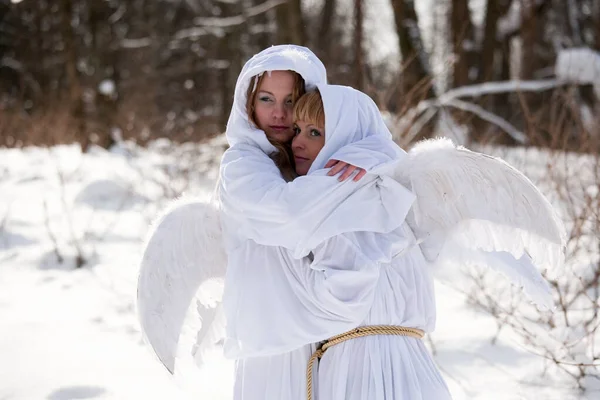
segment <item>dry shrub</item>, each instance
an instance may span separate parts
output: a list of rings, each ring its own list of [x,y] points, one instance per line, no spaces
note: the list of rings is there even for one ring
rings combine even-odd
[[[75,142],[78,139],[76,122],[72,117],[68,108],[57,102],[57,104],[34,113],[28,114],[18,109],[4,110],[0,119],[0,146],[13,147],[19,147],[38,144],[43,145],[52,145]]]
[[[511,330],[528,350],[546,359],[547,366],[571,376],[582,391],[588,388],[591,380],[600,380],[600,300],[600,196],[599,113],[589,114],[589,107],[581,102],[576,87],[553,92],[551,102],[533,112],[521,96],[522,113],[526,118],[527,131],[532,143],[545,149],[533,147],[514,149],[484,146],[484,151],[501,156],[521,170],[547,195],[562,217],[567,229],[566,261],[564,269],[546,277],[552,288],[557,308],[554,313],[537,311],[517,288],[499,287],[495,275],[475,266],[468,270],[471,281],[468,291],[469,302],[496,317],[499,332],[504,329]]]

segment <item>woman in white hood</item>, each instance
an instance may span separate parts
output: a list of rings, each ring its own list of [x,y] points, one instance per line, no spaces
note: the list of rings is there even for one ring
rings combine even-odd
[[[324,85],[321,64],[295,48],[262,52],[247,63],[238,80],[234,105],[227,129],[227,136],[231,146],[223,156],[221,167],[220,196],[228,263],[224,302],[227,325],[226,355],[237,359],[236,399],[304,398],[305,368],[312,349],[306,346],[365,324],[405,326],[423,331],[434,329],[435,307],[431,281],[417,246],[403,254],[415,239],[403,222],[415,196],[389,176],[405,154],[393,141],[374,103],[365,95],[350,88]],[[320,369],[319,399],[449,399],[447,389],[421,340],[405,336],[377,337],[372,336],[341,345],[325,356]],[[318,85],[326,99],[327,143],[315,160],[311,160],[310,175],[286,183],[275,164],[267,155],[275,151],[267,137],[248,118],[248,96],[256,91],[267,100],[278,98],[277,88],[253,87],[253,79],[266,71],[296,71],[304,77],[308,90]],[[328,175],[326,164],[331,158],[363,168],[369,173],[361,180],[340,182]],[[298,172],[302,172],[302,159],[298,158]],[[290,384],[274,383],[282,379]]]
[[[256,213],[245,207],[245,221],[237,210],[227,204],[235,193],[222,194],[224,200],[225,236],[246,237],[248,246],[240,258],[231,253],[224,301],[228,324],[227,355],[239,359],[239,364],[271,359],[275,355],[291,351],[309,343],[318,342],[360,326],[386,326],[396,330],[389,335],[376,335],[356,338],[334,346],[326,352],[314,377],[315,399],[343,400],[390,399],[450,399],[448,389],[419,336],[434,329],[435,321],[435,299],[427,262],[415,244],[415,237],[403,220],[413,200],[412,195],[388,176],[404,154],[393,142],[376,106],[367,95],[348,87],[319,85],[324,105],[319,108],[320,98],[316,92],[305,95],[295,109],[295,119],[304,119],[295,126],[296,136],[292,144],[298,175],[307,175],[287,184],[277,180],[274,172],[255,172],[255,179],[269,181],[272,186],[266,190],[279,191],[281,203],[295,198],[285,196],[288,190],[299,196],[302,189],[309,192],[293,205],[301,216],[290,234],[297,242],[286,240],[284,231],[276,229],[266,215],[274,204],[267,192],[262,206],[267,209]],[[363,167],[370,171],[361,181],[337,183],[333,189],[319,182],[326,175],[325,162],[333,158]],[[276,256],[264,256],[259,263],[250,263],[260,248]],[[283,210],[273,214],[280,223],[287,224]],[[297,382],[305,382],[304,374],[295,369]],[[258,367],[253,373],[258,377],[266,371]],[[400,328],[409,328],[407,336],[399,334]],[[316,190],[310,187],[312,180],[322,187]],[[324,197],[319,189],[330,190]],[[280,247],[260,246],[256,241],[269,245]],[[305,188],[299,189],[293,186],[305,184]],[[246,229],[246,224],[254,225],[254,229]],[[228,230],[228,222],[236,227]]]
[[[237,358],[234,398],[239,400],[268,399],[302,399],[306,397],[305,376],[306,364],[315,348],[306,341],[291,347],[286,343],[279,349],[271,349],[267,352],[257,349],[237,349],[236,331],[249,332],[252,321],[244,320],[244,314],[237,312],[238,295],[242,293],[247,280],[246,273],[267,283],[271,277],[261,275],[254,267],[268,264],[281,267],[281,263],[298,263],[285,248],[261,245],[249,239],[243,227],[253,230],[258,228],[251,222],[265,217],[271,229],[295,231],[294,225],[300,215],[294,210],[296,204],[286,204],[286,198],[295,198],[300,201],[314,189],[310,182],[282,191],[282,185],[295,176],[286,148],[282,143],[292,140],[293,135],[291,115],[293,103],[305,88],[311,89],[326,82],[325,68],[318,58],[308,49],[296,46],[274,46],[259,53],[246,63],[236,85],[234,104],[226,132],[230,147],[222,159],[220,192],[224,210],[222,219],[226,232],[225,238],[228,260],[228,268],[224,301],[227,317],[227,352],[230,357]],[[317,184],[324,190],[335,191],[341,184],[334,178],[322,174]],[[343,331],[357,325],[351,317],[333,324],[339,326],[334,332]],[[329,330],[312,341],[313,342],[329,336]],[[260,176],[257,172],[265,173],[267,180],[257,181]],[[268,196],[272,205],[267,205],[263,196]],[[296,239],[289,237],[287,243],[293,243]],[[351,192],[349,187],[339,194]],[[263,212],[263,207],[268,208],[266,216]],[[290,307],[286,312],[294,313]],[[298,76],[304,78],[299,83]],[[294,192],[303,194],[298,197]]]

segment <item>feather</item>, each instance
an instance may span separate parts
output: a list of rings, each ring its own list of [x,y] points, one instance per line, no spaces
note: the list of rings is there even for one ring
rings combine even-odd
[[[176,359],[184,355],[180,351],[189,352],[199,366],[202,362],[203,352],[210,346],[218,343],[224,331],[224,321],[219,316],[219,306],[222,300],[223,284],[227,260],[223,247],[219,211],[213,203],[187,199],[180,199],[172,204],[153,226],[146,244],[139,275],[137,296],[138,313],[144,337],[165,367],[174,375]],[[188,339],[180,343],[182,331]]]
[[[533,265],[542,270],[557,272],[564,260],[565,234],[563,225],[550,203],[528,178],[503,160],[455,146],[449,139],[436,139],[419,142],[409,153],[409,157],[396,170],[396,179],[402,184],[411,189],[417,197],[407,221],[417,236],[423,241],[421,248],[426,258],[432,262],[439,257],[451,257],[459,252],[448,251],[448,247],[457,246],[465,250],[488,252],[486,265],[501,270],[514,282],[523,286],[523,282],[529,282],[526,289],[530,295],[534,293],[538,302],[547,303],[547,297],[539,293],[546,293],[538,278],[532,276],[529,267]],[[514,259],[515,265],[507,270],[507,260],[500,252],[508,252]]]
[[[450,260],[459,265],[471,264],[476,265],[486,266],[503,275],[514,285],[522,289],[525,294],[530,298],[532,302],[544,309],[551,310],[555,309],[550,286],[533,263],[527,253],[518,259],[508,252],[499,252],[468,249],[456,244],[449,240],[445,245],[438,262]]]

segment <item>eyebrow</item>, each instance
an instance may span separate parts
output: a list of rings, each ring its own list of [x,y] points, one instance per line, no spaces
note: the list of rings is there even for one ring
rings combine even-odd
[[[270,95],[274,97],[276,96],[272,93],[268,91],[264,90],[259,90],[258,93],[265,93]],[[289,97],[293,95],[292,92],[285,97]]]
[[[323,129],[314,124],[307,124],[305,128],[308,129],[312,129],[310,128],[314,129],[319,130],[319,131]]]

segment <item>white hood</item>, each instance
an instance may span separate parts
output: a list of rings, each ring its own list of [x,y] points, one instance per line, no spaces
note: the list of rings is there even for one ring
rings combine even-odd
[[[230,146],[240,143],[256,144],[267,154],[276,150],[268,141],[265,134],[262,130],[255,128],[249,120],[246,109],[247,93],[251,78],[267,71],[286,70],[295,71],[305,79],[307,91],[321,84],[326,84],[327,80],[325,67],[312,51],[304,47],[292,45],[277,45],[264,50],[254,56],[246,62],[238,78],[235,89],[234,102],[227,126],[226,136]]]
[[[392,136],[386,125],[377,106],[369,96],[351,87],[334,85],[319,85],[318,88],[324,104],[325,120],[325,144],[310,168],[309,173],[322,169],[330,159],[340,160],[365,169],[370,172],[374,172],[386,175],[392,171],[382,171],[381,168],[390,167],[404,158],[407,154],[392,140]]]

